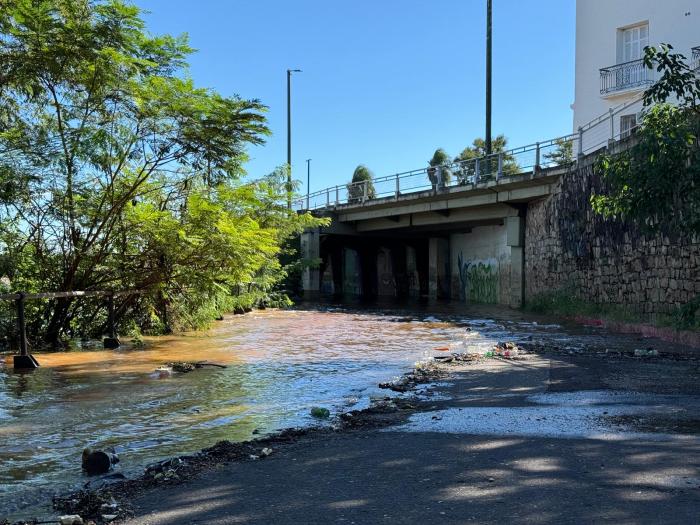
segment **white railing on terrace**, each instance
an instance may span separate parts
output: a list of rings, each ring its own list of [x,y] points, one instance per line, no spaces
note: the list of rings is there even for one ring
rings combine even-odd
[[[479,158],[450,163],[440,167],[426,167],[371,179],[374,193],[365,181],[329,187],[309,194],[293,201],[293,208],[300,211],[332,208],[347,204],[361,204],[379,199],[397,199],[403,195],[431,190],[437,192],[451,187],[470,186],[491,181],[504,181],[513,176],[528,173],[535,174],[542,169],[575,163],[578,156],[587,155],[607,146],[612,142],[623,139],[634,133],[639,119],[637,115],[642,110],[642,96],[640,95],[630,101],[615,108],[579,128],[577,133],[563,136]],[[620,118],[622,114],[636,117],[626,129],[621,129]]]

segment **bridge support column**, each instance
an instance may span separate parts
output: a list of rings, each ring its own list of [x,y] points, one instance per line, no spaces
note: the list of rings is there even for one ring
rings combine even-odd
[[[312,266],[306,265],[302,272],[302,286],[305,298],[317,298],[320,294],[320,271],[317,263],[320,256],[320,230],[318,228],[308,230],[302,233],[301,238],[301,255],[306,263],[313,262]]]
[[[450,257],[449,240],[442,238],[430,238],[428,254],[429,259],[428,264],[428,290],[430,299],[449,299],[450,295]]]
[[[507,235],[507,243],[511,251],[510,293],[510,306],[514,308],[519,308],[523,305],[524,295],[524,243],[525,221],[524,217],[509,217],[506,219]]]

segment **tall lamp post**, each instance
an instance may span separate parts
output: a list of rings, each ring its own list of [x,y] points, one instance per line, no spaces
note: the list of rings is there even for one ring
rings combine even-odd
[[[307,211],[309,209],[310,187],[310,164],[312,159],[308,159],[306,160],[307,166],[307,187],[306,207]]]
[[[288,164],[287,179],[288,209],[291,209],[292,174],[291,172],[292,168],[291,145],[291,81],[292,73],[302,71],[299,69],[287,69],[287,166]]]
[[[492,0],[487,0],[487,14],[486,37],[486,124],[485,137],[486,155],[491,155],[492,151],[491,122],[492,90]]]

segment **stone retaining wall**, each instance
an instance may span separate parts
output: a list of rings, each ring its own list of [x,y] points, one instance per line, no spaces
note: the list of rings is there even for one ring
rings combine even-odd
[[[617,220],[606,220],[594,214],[590,205],[590,194],[600,191],[601,182],[592,169],[592,158],[579,169],[570,171],[557,182],[552,194],[545,199],[530,203],[527,209],[525,236],[525,297],[528,301],[540,292],[568,290],[587,301],[621,306],[640,313],[653,314],[668,313],[700,294],[700,240],[677,237],[642,235],[632,226]]]

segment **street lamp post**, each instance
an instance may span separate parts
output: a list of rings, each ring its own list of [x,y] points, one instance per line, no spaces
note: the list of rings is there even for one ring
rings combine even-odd
[[[287,179],[288,209],[291,209],[292,174],[291,141],[291,79],[292,73],[302,71],[299,69],[287,69],[287,166],[288,164]]]
[[[487,15],[486,38],[486,122],[485,139],[486,155],[491,155],[492,151],[491,123],[492,89],[492,0],[487,0]]]
[[[312,159],[308,159],[306,160],[307,166],[307,189],[306,206],[307,211],[309,208],[310,187],[310,164]]]

